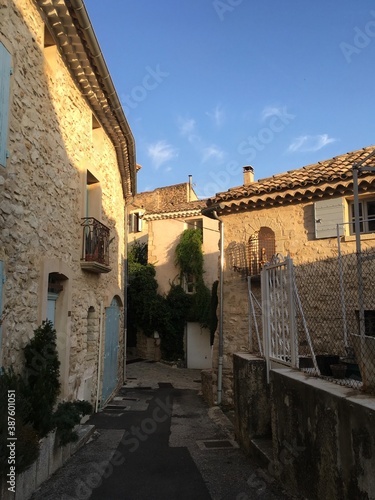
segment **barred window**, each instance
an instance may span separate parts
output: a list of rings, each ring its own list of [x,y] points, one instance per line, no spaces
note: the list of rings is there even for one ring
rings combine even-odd
[[[250,275],[254,276],[259,275],[262,268],[272,257],[275,253],[275,234],[273,230],[267,227],[261,227],[259,231],[255,232],[249,239],[248,249],[249,253],[248,262],[249,260],[249,265]]]

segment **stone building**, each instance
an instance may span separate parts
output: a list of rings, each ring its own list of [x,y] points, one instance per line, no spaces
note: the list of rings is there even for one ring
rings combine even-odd
[[[167,294],[172,283],[180,284],[179,270],[175,263],[175,251],[181,235],[184,230],[190,228],[201,229],[203,237],[204,271],[204,281],[209,290],[217,279],[218,259],[219,254],[218,245],[218,221],[213,220],[203,217],[201,211],[205,207],[206,201],[198,199],[192,185],[192,177],[189,182],[158,188],[149,192],[138,193],[129,207],[129,245],[135,242],[148,244],[148,262],[154,264],[158,286],[158,294]],[[190,324],[187,328],[185,339],[185,350],[187,354],[187,366],[193,368],[205,368],[211,365],[211,355],[210,336],[208,330],[204,331],[196,325]],[[151,344],[151,350],[145,351],[146,338],[138,338],[138,348],[143,345],[142,353],[146,357],[154,357],[153,351],[154,345],[153,339],[148,339],[146,343]],[[187,281],[183,283],[187,293],[194,284]]]
[[[23,361],[23,348],[43,320],[50,319],[56,328],[61,377],[61,399],[87,399],[97,407],[103,403],[123,380],[124,336],[124,266],[126,238],[124,223],[125,202],[136,193],[135,145],[132,134],[122,109],[85,8],[81,1],[56,1],[7,0],[1,4],[0,33],[0,223],[1,228],[0,260],[2,277],[0,288],[1,333],[0,338],[0,364],[20,371]]]
[[[305,270],[304,266],[323,260],[337,259],[339,241],[341,254],[355,253],[356,246],[353,222],[354,218],[353,201],[353,165],[364,161],[364,165],[372,163],[367,157],[375,151],[375,147],[367,147],[322,162],[260,180],[255,181],[252,167],[244,167],[244,185],[232,188],[207,200],[207,207],[202,212],[209,217],[217,216],[222,220],[223,241],[222,296],[223,300],[222,321],[223,340],[222,375],[223,404],[233,405],[233,395],[232,365],[234,353],[259,353],[258,342],[249,326],[249,282],[247,278],[251,277],[253,290],[260,300],[260,272],[263,266],[274,254],[290,255],[297,270]],[[358,182],[360,196],[362,249],[375,247],[375,175],[371,172],[361,172]],[[211,402],[216,400],[218,363],[218,336],[216,336],[213,360],[213,373],[205,376],[213,376],[213,393],[206,396]],[[316,296],[305,281],[308,301],[312,302]],[[319,315],[319,303],[314,303],[315,309]],[[330,330],[332,336],[342,332]],[[375,304],[371,304],[371,309],[375,309]],[[328,286],[323,282],[322,287]]]

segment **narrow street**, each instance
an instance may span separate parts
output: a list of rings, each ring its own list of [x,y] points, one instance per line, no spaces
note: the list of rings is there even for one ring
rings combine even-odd
[[[265,472],[250,463],[239,448],[234,439],[232,424],[219,408],[208,408],[200,395],[200,371],[175,368],[161,363],[139,361],[127,365],[127,382],[102,412],[93,416],[87,423],[95,425],[95,430],[89,441],[33,495],[32,500],[79,500],[83,499],[100,500],[210,500],[285,499],[289,498],[278,491],[277,486]]]

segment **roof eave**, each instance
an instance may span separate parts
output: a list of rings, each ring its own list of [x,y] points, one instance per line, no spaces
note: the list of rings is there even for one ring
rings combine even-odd
[[[115,147],[125,199],[136,194],[136,164],[135,141],[119,100],[99,45],[85,7],[82,0],[65,0],[68,16],[61,9],[61,0],[35,0],[68,68],[82,94],[112,141]],[[93,74],[88,74],[83,70],[89,66]],[[71,43],[73,38],[75,43]]]

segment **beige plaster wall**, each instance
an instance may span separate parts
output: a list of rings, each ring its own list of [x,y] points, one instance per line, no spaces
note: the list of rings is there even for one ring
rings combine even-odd
[[[172,282],[177,283],[179,278],[179,271],[175,264],[175,251],[181,235],[184,230],[190,227],[188,224],[189,220],[202,218],[198,216],[181,219],[168,219],[148,221],[148,260],[155,265],[156,277],[159,287],[158,291],[162,294],[168,293]],[[203,244],[202,248],[204,253],[204,279],[207,286],[211,287],[213,282],[218,279],[218,259],[219,255],[218,244],[219,234],[217,221],[212,221],[211,219],[203,218]]]
[[[44,23],[32,0],[6,1],[1,10],[0,25],[0,40],[11,53],[13,69],[10,94],[8,143],[9,157],[6,168],[0,170],[0,225],[2,229],[0,237],[0,259],[4,260],[6,279],[4,287],[1,363],[20,368],[22,361],[22,349],[46,315],[46,282],[49,272],[62,272],[67,279],[64,284],[69,290],[67,313],[58,332],[67,366],[62,395],[69,398],[82,394],[85,380],[91,377],[90,399],[96,395],[100,305],[108,306],[116,293],[123,302],[124,216],[124,199],[114,147],[103,130],[92,131],[92,113],[63,63],[58,51],[53,48],[44,54],[43,43]],[[88,168],[100,182],[102,191],[101,222],[111,229],[110,262],[111,272],[107,274],[93,274],[80,270],[82,236],[81,219],[85,214],[86,172]],[[88,311],[91,306],[98,325],[90,330],[96,338],[87,339]],[[123,349],[122,344],[119,353],[121,359]]]

